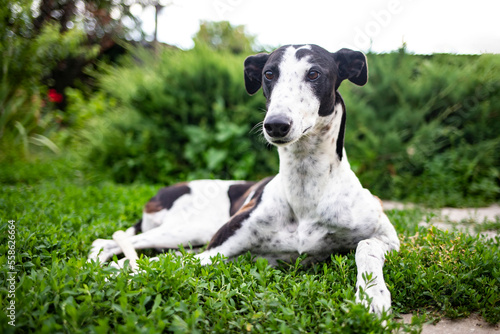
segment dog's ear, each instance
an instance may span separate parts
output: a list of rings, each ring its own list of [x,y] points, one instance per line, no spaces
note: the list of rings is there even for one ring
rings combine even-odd
[[[367,59],[363,53],[358,51],[354,51],[349,49],[344,48],[332,54],[334,59],[338,66],[339,74],[339,80],[338,85],[340,85],[340,82],[347,79],[356,84],[357,85],[362,86],[367,83],[368,77]]]
[[[262,84],[262,72],[265,65],[270,55],[266,53],[262,53],[257,55],[246,57],[244,64],[244,71],[245,85],[247,92],[251,95],[255,94],[260,88]]]

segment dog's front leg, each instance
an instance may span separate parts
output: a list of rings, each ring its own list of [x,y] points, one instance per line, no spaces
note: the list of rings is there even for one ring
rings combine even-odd
[[[200,259],[200,264],[205,265],[213,263],[211,258],[218,254],[230,258],[240,255],[250,250],[259,243],[259,232],[265,226],[268,231],[272,230],[271,225],[276,222],[275,216],[279,216],[275,203],[279,201],[277,198],[279,192],[268,191],[269,187],[274,190],[273,185],[277,182],[277,178],[266,178],[258,183],[252,188],[253,192],[253,197],[220,228],[215,234],[211,240],[206,251],[194,257]],[[274,216],[270,213],[274,211]]]
[[[228,258],[240,255],[249,250],[248,242],[248,238],[243,237],[245,233],[240,231],[241,232],[230,237],[221,244],[217,246],[213,247],[211,246],[213,242],[210,243],[207,250],[199,254],[194,257],[200,259],[200,265],[208,265],[212,263],[211,257],[212,258],[218,255],[218,254]]]
[[[270,212],[269,205],[263,204],[257,207],[257,201],[254,201],[235,214],[228,222],[219,229],[210,242],[206,251],[194,257],[200,259],[200,264],[207,265],[212,263],[211,258],[219,254],[225,257],[232,258],[242,254],[256,247],[262,242],[262,237],[261,232],[267,235],[272,228],[271,225],[273,220],[266,212]],[[263,226],[268,229],[265,233]]]
[[[357,301],[369,307],[370,312],[380,314],[384,311],[390,312],[391,302],[391,295],[385,283],[383,275],[383,267],[385,259],[385,255],[388,250],[388,245],[376,238],[371,238],[359,242],[356,250],[355,259],[357,267],[357,281],[356,285],[357,291],[356,297]],[[365,292],[369,300],[363,297],[361,292]]]
[[[203,265],[203,266],[212,264],[212,260],[211,259],[219,254],[227,257],[229,255],[224,254],[217,250],[211,249],[213,250],[207,250],[199,254],[195,255],[195,259],[196,258],[200,260],[200,264]]]

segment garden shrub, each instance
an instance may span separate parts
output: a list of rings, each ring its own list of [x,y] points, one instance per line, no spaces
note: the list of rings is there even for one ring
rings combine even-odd
[[[138,49],[131,57],[125,58],[119,67],[108,67],[105,74],[100,79],[101,90],[117,101],[119,105],[88,121],[86,128],[78,133],[85,158],[95,168],[109,170],[113,179],[118,182],[147,181],[169,183],[184,179],[201,178],[260,178],[270,173],[277,164],[276,153],[266,149],[260,137],[251,131],[253,126],[259,122],[263,114],[263,98],[250,98],[244,89],[241,64],[245,58],[227,53],[209,51],[201,46],[189,52],[168,49],[158,53]],[[80,107],[86,101],[77,101]]]
[[[500,199],[500,119],[499,115],[500,103],[500,55],[467,56],[438,54],[430,56],[410,55],[402,49],[398,52],[377,55],[368,53],[370,78],[367,85],[360,88],[346,82],[340,89],[347,106],[346,148],[352,166],[364,185],[381,197],[415,201],[437,206],[448,205],[483,205]],[[277,154],[263,140],[256,125],[263,120],[266,104],[261,92],[250,98],[244,89],[243,74],[243,57],[199,46],[189,51],[165,49],[155,51],[136,50],[116,67],[103,67],[106,73],[99,78],[100,90],[117,105],[89,121],[79,135],[87,164],[98,170],[107,170],[116,182],[145,181],[167,183],[186,179],[210,177],[218,178],[255,179],[278,172]],[[81,100],[73,110],[84,109],[85,100]]]
[[[368,54],[370,78],[368,86],[360,88],[342,87],[348,110],[346,147],[352,164],[363,184],[382,197],[417,201],[436,206],[451,205],[478,205],[498,200],[500,196],[500,82],[498,74],[500,69],[500,57],[496,55],[469,56],[449,55],[417,56],[407,54],[402,50],[398,53],[378,55]]]
[[[3,2],[0,8],[0,150],[0,161],[17,158],[26,159],[41,146],[53,152],[58,153],[59,149],[49,138],[57,128],[61,119],[60,111],[56,110],[54,102],[63,96],[47,87],[51,73],[62,61],[71,57],[80,57],[85,60],[94,58],[99,50],[86,44],[86,33],[79,28],[65,30],[61,29],[60,23],[53,20],[36,28],[34,22],[38,18],[34,17],[36,1],[22,0]]]

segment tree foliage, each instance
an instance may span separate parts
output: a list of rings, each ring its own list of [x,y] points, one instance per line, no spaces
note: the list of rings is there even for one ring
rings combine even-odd
[[[248,53],[251,52],[255,43],[255,37],[245,32],[245,27],[241,25],[237,26],[232,26],[228,21],[213,22],[203,21],[200,26],[200,28],[194,38],[195,43],[197,46],[202,45],[207,45],[214,50],[219,51],[229,51],[236,54]]]
[[[70,57],[92,57],[96,50],[84,45],[85,35],[83,31],[78,29],[62,30],[60,24],[56,21],[46,21],[43,25],[37,18],[32,1],[20,0],[8,2],[5,6],[0,6],[0,49],[2,53],[0,60],[0,138],[5,146],[20,145],[26,153],[29,142],[41,144],[54,148],[47,137],[42,136],[43,132],[49,128],[54,119],[54,114],[47,115],[50,101],[45,98],[47,91],[43,80],[48,77],[61,60]],[[3,151],[8,150],[6,146]]]

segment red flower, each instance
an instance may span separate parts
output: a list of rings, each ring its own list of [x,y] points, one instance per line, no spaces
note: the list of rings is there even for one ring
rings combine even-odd
[[[63,95],[59,93],[54,89],[49,89],[48,96],[50,101],[56,103],[61,103],[63,100]]]

